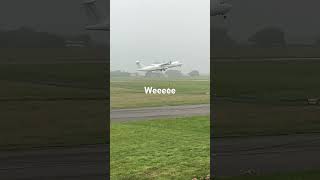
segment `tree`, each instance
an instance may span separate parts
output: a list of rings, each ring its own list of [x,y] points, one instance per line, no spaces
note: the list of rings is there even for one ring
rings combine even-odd
[[[169,77],[175,77],[173,78],[181,77],[184,75],[180,72],[182,71],[176,70],[167,70],[165,74]]]
[[[258,31],[252,36],[247,40],[252,43],[253,43],[254,46],[261,47],[285,47],[286,45],[285,35],[284,31],[279,28],[273,27],[266,27],[268,28],[264,28]]]
[[[187,74],[192,77],[196,77],[200,76],[200,75],[199,71],[195,70],[194,70],[189,73]]]

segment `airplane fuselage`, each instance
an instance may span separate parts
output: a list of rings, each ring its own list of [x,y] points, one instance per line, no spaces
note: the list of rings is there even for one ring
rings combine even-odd
[[[138,71],[142,71],[146,72],[151,71],[161,71],[166,70],[159,65],[152,65],[150,66],[146,66],[137,70]]]
[[[183,64],[177,61],[173,62],[171,64],[167,65],[168,68],[181,67],[182,65]]]
[[[161,64],[153,64],[149,66],[145,66],[141,68],[137,69],[137,71],[149,72],[156,71],[165,71],[170,68],[179,67],[181,67],[183,64],[178,61],[175,61],[173,62]]]

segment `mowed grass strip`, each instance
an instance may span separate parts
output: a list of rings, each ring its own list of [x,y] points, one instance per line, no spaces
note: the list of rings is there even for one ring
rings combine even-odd
[[[320,98],[320,84],[317,83],[320,76],[320,61],[293,61],[291,62],[215,62],[214,73],[215,94],[218,96],[236,97],[255,97],[255,101],[249,103],[241,102],[236,103],[228,101],[220,100],[216,101],[214,105],[216,114],[214,130],[215,135],[223,137],[230,136],[244,136],[267,135],[296,134],[301,133],[316,133],[320,132],[320,124],[318,120],[320,115],[319,106],[313,106],[307,105],[303,102],[291,102],[288,104],[281,103],[281,99],[297,99]]]
[[[67,87],[54,86],[32,83],[22,82],[6,81],[0,80],[1,87],[0,92],[0,101],[8,99],[10,100],[29,99],[40,99],[61,98],[59,99],[66,98],[101,98],[101,100],[105,99],[106,102],[108,99],[105,91],[101,90],[91,89],[80,88],[76,88],[65,86]]]
[[[248,176],[230,177],[225,177],[215,178],[215,180],[319,180],[320,178],[320,171],[309,171],[307,172],[302,172],[286,173],[270,175],[260,176]]]
[[[0,64],[0,80],[5,81],[24,83],[37,84],[57,84],[57,86],[76,87],[91,89],[100,89],[102,90],[107,89],[108,81],[108,69],[107,65],[90,63],[84,64],[71,63],[57,64]]]
[[[111,179],[180,179],[187,180],[196,177],[204,177],[210,174],[210,121],[208,116],[203,116],[199,117],[192,117],[145,121],[125,122],[111,122]]]
[[[320,133],[320,123],[319,119],[320,113],[318,106],[284,106],[264,104],[249,104],[243,103],[221,102],[214,103],[214,112],[216,116],[214,120],[214,131],[215,137],[242,136],[271,135],[285,135],[292,134],[315,133]]]
[[[0,102],[1,114],[0,118],[1,122],[0,130],[1,134],[0,139],[0,150],[15,149],[29,149],[35,147],[66,146],[73,146],[99,144],[105,144],[107,140],[107,130],[108,124],[107,122],[108,116],[106,108],[106,102],[102,101],[71,101],[41,102]]]
[[[215,92],[216,96],[222,96],[235,97],[244,96],[255,97],[259,99],[278,101],[281,99],[318,98],[320,97],[320,84],[318,82],[320,75],[320,61],[293,61],[291,62],[214,62],[214,76]]]
[[[106,72],[106,67],[100,64],[87,64],[67,63],[65,64],[0,64],[0,81],[1,85],[0,94],[0,105],[1,111],[0,115],[1,123],[0,130],[1,134],[0,139],[0,150],[15,149],[27,149],[35,147],[62,146],[74,146],[106,143],[107,125],[108,116],[107,109],[108,98],[106,90],[107,83]]]
[[[115,109],[126,108],[130,108],[164,106],[182,105],[189,104],[208,104],[210,99],[210,81],[200,80],[190,78],[181,80],[162,79],[158,80],[142,78],[136,79],[130,79],[119,81],[111,81],[110,88],[111,86],[111,107]],[[176,89],[176,94],[172,95],[161,95],[145,94],[144,87],[149,87],[165,89],[169,88],[172,89],[172,88]]]

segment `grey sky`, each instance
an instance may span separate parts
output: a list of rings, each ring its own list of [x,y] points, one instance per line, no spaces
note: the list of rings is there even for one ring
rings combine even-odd
[[[171,60],[178,60],[185,64],[181,69],[184,73],[196,69],[203,73],[209,73],[210,20],[209,11],[210,11],[209,0],[118,0],[111,0],[111,69],[116,70],[120,69],[132,72],[135,72],[136,68],[135,62],[138,60],[147,65],[156,62],[163,62]]]
[[[287,35],[287,39],[292,42],[303,43],[308,43],[314,40],[314,37],[320,36],[320,23],[318,17],[320,17],[320,13],[319,9],[320,5],[320,0],[256,0],[231,0],[233,7],[232,11],[229,16],[229,19],[224,23],[220,17],[213,19],[214,25],[224,26],[229,29],[229,34],[238,40],[243,41],[247,40],[248,37],[261,28],[268,26],[274,26],[283,28]]]
[[[289,40],[297,42],[311,42],[315,37],[320,36],[320,24],[318,18],[320,14],[319,8],[320,4],[319,0],[238,0],[229,0],[233,4],[233,8],[229,18],[226,23],[222,23],[221,18],[214,18],[215,24],[222,24],[228,28],[231,35],[236,39],[245,40],[253,33],[259,29],[266,26],[277,26],[281,27],[286,31]],[[1,0],[0,13],[1,11],[0,22],[0,28],[2,29],[19,27],[23,25],[36,28],[41,31],[46,31],[60,33],[85,33],[84,26],[86,23],[86,18],[82,8],[82,0]],[[165,13],[167,9],[181,9],[189,4],[182,0],[170,0],[177,5],[163,8],[162,9]],[[107,9],[106,5],[109,0],[97,0],[99,8],[105,13]],[[95,36],[99,39],[104,39],[103,33],[93,32],[91,34]],[[205,0],[194,1],[195,7],[201,5]],[[183,16],[192,19],[193,15],[198,13],[189,13]],[[129,0],[125,4],[130,3],[133,7],[137,8],[138,3],[134,4]],[[193,12],[194,8],[188,6],[188,12]],[[127,17],[129,19],[136,14],[134,12]],[[121,13],[124,15],[130,12],[130,7],[128,11]],[[145,0],[145,2],[153,2],[157,0]],[[120,4],[125,0],[118,0]],[[166,30],[169,31],[170,27]],[[160,0],[157,2],[163,2]]]
[[[39,31],[44,31],[56,33],[67,34],[71,34],[88,33],[84,27],[87,23],[87,18],[82,4],[83,0],[28,0],[24,1],[20,0],[2,0],[1,3],[0,10],[1,14],[0,19],[0,29],[13,29],[18,27],[25,26],[35,28]],[[106,16],[107,2],[106,0],[97,0],[97,4],[103,16]],[[101,40],[104,38],[106,33],[96,32],[90,32],[95,38],[99,38]]]

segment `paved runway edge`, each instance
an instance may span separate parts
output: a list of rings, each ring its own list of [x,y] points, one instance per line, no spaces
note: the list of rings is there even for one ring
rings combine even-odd
[[[147,120],[160,118],[181,117],[194,116],[209,115],[210,113],[210,105],[208,104],[201,104],[199,105],[190,105],[174,106],[152,107],[145,108],[125,109],[117,109],[111,110],[111,121],[122,121],[141,120]]]

